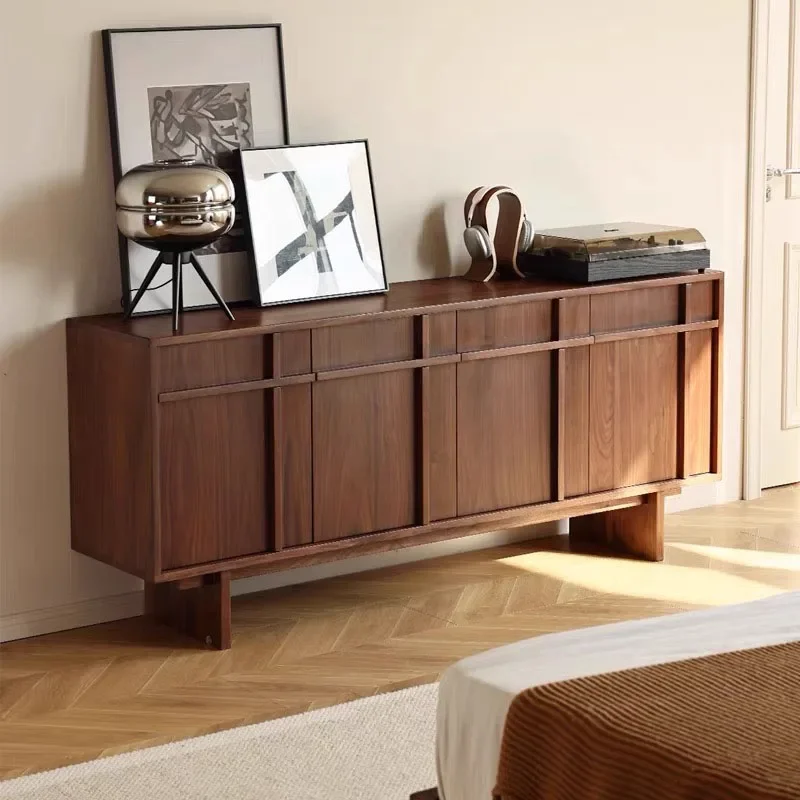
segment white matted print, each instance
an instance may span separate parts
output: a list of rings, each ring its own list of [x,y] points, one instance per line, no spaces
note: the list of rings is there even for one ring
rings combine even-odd
[[[117,181],[131,168],[150,161],[188,157],[218,165],[230,173],[240,194],[238,148],[288,144],[281,34],[280,25],[214,27],[104,30],[103,36],[115,175]],[[227,301],[248,300],[251,291],[248,266],[245,205],[241,197],[236,201],[237,221],[231,233],[196,253],[209,278]],[[132,298],[156,256],[154,251],[123,240],[121,246],[123,297]],[[147,291],[135,313],[172,309],[169,266],[154,280],[155,289]],[[185,307],[213,305],[214,301],[193,270],[183,274]]]
[[[382,254],[367,143],[360,141],[245,150],[241,154],[254,258],[257,295],[254,299],[260,306],[351,295],[385,292],[388,288]]]

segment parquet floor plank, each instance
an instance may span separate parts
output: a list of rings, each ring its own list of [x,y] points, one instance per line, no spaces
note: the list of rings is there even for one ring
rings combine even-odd
[[[234,648],[224,652],[201,650],[191,641],[139,618],[0,645],[0,779],[336,704],[360,697],[434,681],[456,660],[512,641],[564,630],[749,600],[800,587],[800,486],[767,492],[759,501],[715,507],[669,516],[666,525],[666,556],[663,565],[570,553],[567,537],[526,542],[233,598]]]

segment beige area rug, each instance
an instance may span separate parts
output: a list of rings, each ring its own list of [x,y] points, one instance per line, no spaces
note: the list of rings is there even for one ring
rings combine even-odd
[[[409,794],[436,785],[434,746],[437,688],[434,684],[383,694],[324,709],[54,770],[0,783],[0,799],[25,800],[201,800],[408,800]]]

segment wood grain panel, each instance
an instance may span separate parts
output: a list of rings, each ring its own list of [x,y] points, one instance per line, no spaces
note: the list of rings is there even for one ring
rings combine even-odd
[[[664,557],[664,493],[649,493],[642,504],[628,508],[603,511],[598,513],[570,519],[570,544],[578,551],[583,546],[599,547],[616,554],[653,561],[662,561]]]
[[[598,333],[675,324],[681,323],[678,284],[651,288],[637,289],[620,292],[591,296],[591,333]]]
[[[469,310],[457,312],[457,339],[459,352],[544,342],[551,339],[553,323],[553,304],[550,300],[541,302],[522,303],[494,308]]]
[[[414,522],[416,490],[415,435],[415,373],[412,369],[317,383],[313,385],[314,521],[314,541],[318,542],[410,525]]]
[[[590,333],[590,298],[585,296],[563,298],[559,301],[558,314],[559,318],[558,333],[560,339],[564,339],[583,336]]]
[[[440,367],[431,367],[428,374],[429,388],[429,407],[430,511],[431,521],[445,519],[457,516],[456,413],[456,365],[447,365]]]
[[[283,529],[284,547],[309,544],[313,541],[312,522],[312,421],[311,384],[282,388],[282,428],[280,432],[283,461],[283,502],[284,520]]]
[[[711,468],[711,435],[712,413],[711,405],[712,385],[712,330],[685,334],[685,354],[686,370],[684,439],[686,475],[695,475],[709,472]]]
[[[145,584],[145,610],[155,621],[168,626],[219,650],[229,649],[231,645],[231,622],[230,573],[224,572],[200,577],[198,584],[190,588],[181,588],[175,583]]]
[[[312,333],[312,360],[314,372],[324,370],[413,359],[415,355],[415,339],[413,318],[401,318],[382,321],[366,322],[315,329]]]
[[[158,353],[158,386],[160,392],[173,391],[262,379],[269,376],[265,374],[264,338],[260,336],[249,336],[231,340],[202,342],[161,348]]]
[[[265,398],[263,392],[250,392],[169,403],[161,406],[160,448],[161,452],[162,562],[165,569],[267,551],[268,527],[266,491],[268,474],[265,443]]]
[[[282,389],[276,389],[266,394],[267,402],[267,418],[270,429],[269,439],[266,444],[267,465],[269,478],[268,495],[268,501],[271,512],[270,526],[271,536],[266,549],[278,552],[284,548],[284,463],[283,438],[281,434],[283,427],[283,402]]]
[[[280,334],[280,376],[288,376],[304,374],[311,372],[311,333],[308,329],[299,331],[288,331]],[[273,372],[273,377],[278,377]]]
[[[460,515],[524,505],[550,499],[552,490],[551,449],[551,385],[552,357],[549,352],[463,363],[458,366],[457,436],[458,440],[458,511]]]
[[[703,283],[688,284],[685,286],[686,298],[686,323],[706,321],[714,319],[713,297],[714,283],[710,281]]]
[[[73,549],[141,577],[146,577],[152,571],[154,539],[153,523],[152,442],[150,347],[146,342],[103,332],[69,321],[67,325],[67,350],[71,523],[71,541]]]
[[[429,352],[425,353],[425,357],[449,354],[457,352],[456,335],[456,312],[451,312],[429,315]]]
[[[552,353],[551,378],[552,382],[551,397],[551,411],[552,419],[551,460],[553,500],[563,500],[566,496],[565,465],[566,429],[566,350],[557,350]]]
[[[678,347],[677,334],[628,340],[592,346],[590,369],[590,433],[589,490],[593,492],[673,478],[676,474]]]
[[[565,495],[568,497],[587,493],[589,489],[589,430],[590,408],[590,348],[584,347],[565,350],[564,413],[565,425],[564,458]]]

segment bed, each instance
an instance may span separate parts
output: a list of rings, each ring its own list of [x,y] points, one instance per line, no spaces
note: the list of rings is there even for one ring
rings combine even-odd
[[[505,646],[463,660],[447,670],[441,680],[437,725],[437,763],[440,800],[488,800],[495,789],[506,720],[513,701],[532,687],[542,687],[583,678],[742,651],[800,642],[800,591],[748,603],[542,636]]]

